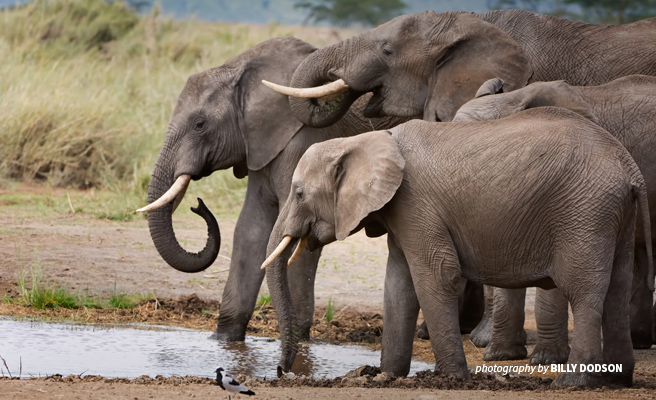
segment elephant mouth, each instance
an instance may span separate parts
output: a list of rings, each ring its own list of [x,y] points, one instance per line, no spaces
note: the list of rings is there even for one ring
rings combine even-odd
[[[373,95],[370,99],[363,113],[365,118],[377,118],[384,117],[383,109],[384,105],[383,87],[379,86],[371,91]]]

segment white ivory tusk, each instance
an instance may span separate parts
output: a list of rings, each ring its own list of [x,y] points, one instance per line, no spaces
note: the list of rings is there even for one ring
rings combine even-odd
[[[169,190],[165,193],[158,199],[152,203],[144,207],[137,210],[137,212],[142,212],[151,211],[162,207],[178,197],[179,193],[183,195],[179,197],[181,198],[174,203],[174,210],[179,203],[182,197],[186,191],[188,186],[191,179],[191,175],[185,174],[179,176]]]
[[[276,248],[263,263],[261,267],[261,269],[265,269],[272,261],[282,253],[289,244],[291,242],[292,238],[291,236],[285,236],[280,243]]]
[[[325,85],[311,88],[293,88],[276,84],[262,79],[262,83],[273,90],[282,94],[294,97],[307,98],[318,98],[319,100],[326,101],[333,99],[350,87],[341,79],[336,80]]]
[[[300,239],[300,240],[295,249],[292,255],[288,261],[288,266],[291,266],[300,256],[305,247],[306,247],[308,239],[306,235]]]

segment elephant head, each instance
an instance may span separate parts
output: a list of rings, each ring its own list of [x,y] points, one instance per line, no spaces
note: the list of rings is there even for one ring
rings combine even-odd
[[[380,209],[392,199],[403,180],[405,162],[395,141],[387,131],[375,131],[348,138],[335,139],[312,145],[301,158],[294,172],[291,191],[274,227],[268,246],[269,257],[261,268],[267,267],[267,281],[278,318],[283,351],[277,375],[290,370],[296,354],[298,335],[296,331],[296,320],[288,286],[286,267],[307,247],[309,251],[337,240],[342,240],[369,222],[376,223],[375,218],[369,215]],[[290,259],[290,244],[298,243]]]
[[[496,77],[503,78],[509,91],[526,85],[532,73],[528,59],[520,47],[507,33],[472,14],[456,12],[438,13],[428,11],[423,13],[401,16],[365,33],[317,51],[307,58],[297,69],[291,82],[292,88],[310,88],[341,79],[347,85],[338,85],[329,98],[323,93],[321,99],[309,94],[303,98],[290,97],[290,105],[295,114],[303,123],[313,126],[327,126],[339,120],[356,98],[367,92],[374,92],[364,112],[367,117],[383,116],[421,117],[428,121],[450,121],[460,106],[473,97],[480,85],[488,79]],[[285,94],[298,97],[298,92],[290,88]]]
[[[282,82],[289,82],[295,69],[301,61],[316,49],[305,42],[291,37],[273,39],[260,44],[228,61],[224,65],[191,76],[179,97],[169,124],[163,146],[153,171],[148,190],[148,200],[151,204],[139,211],[148,211],[148,220],[151,237],[162,258],[175,269],[185,272],[198,272],[210,266],[218,254],[220,242],[218,225],[209,211],[202,204],[197,211],[207,220],[209,237],[206,247],[200,253],[189,253],[180,246],[174,234],[171,215],[181,200],[191,179],[196,180],[209,175],[214,171],[232,167],[236,178],[243,178],[251,171],[259,170],[272,161],[303,125],[291,115],[285,96],[272,92],[260,84],[261,78],[274,76]],[[288,68],[278,68],[283,64]]]
[[[506,117],[526,109],[539,107],[550,106],[565,108],[575,112],[593,122],[598,123],[590,105],[586,101],[577,88],[570,85],[565,81],[537,82],[508,93],[504,93],[505,82],[497,77],[487,81],[479,88],[474,99],[464,104],[457,112],[453,121],[468,121],[498,119]]]

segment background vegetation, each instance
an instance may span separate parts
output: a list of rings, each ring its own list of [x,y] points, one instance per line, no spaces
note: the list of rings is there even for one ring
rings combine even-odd
[[[271,24],[267,26],[221,23],[206,23],[193,20],[177,21],[161,16],[158,7],[142,17],[122,1],[108,2],[97,0],[38,0],[19,7],[0,11],[0,143],[0,188],[7,188],[19,181],[44,182],[52,186],[79,189],[108,189],[115,194],[115,206],[123,210],[119,215],[130,216],[129,212],[144,204],[149,177],[164,139],[167,124],[178,95],[190,75],[221,64],[231,57],[271,37],[294,35],[321,47],[341,39],[333,29],[293,28]],[[236,180],[230,171],[220,171],[193,185],[189,192],[209,198],[222,196],[223,211],[239,212],[247,180]],[[74,212],[81,211],[80,200],[74,198],[69,208]],[[107,196],[100,196],[102,201],[108,203]],[[118,215],[111,211],[103,215]]]

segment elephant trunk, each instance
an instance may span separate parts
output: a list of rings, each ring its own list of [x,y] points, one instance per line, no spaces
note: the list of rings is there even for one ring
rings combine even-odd
[[[295,310],[293,306],[287,276],[287,261],[290,255],[291,246],[288,245],[290,241],[284,239],[280,222],[286,219],[283,210],[271,234],[267,250],[268,255],[279,250],[280,255],[271,261],[266,268],[266,278],[273,305],[277,315],[280,335],[282,353],[277,369],[277,375],[280,377],[291,370],[298,348],[299,333],[297,325],[297,320]],[[278,249],[279,245],[282,241],[286,242],[284,249]]]
[[[304,124],[314,127],[321,128],[332,125],[342,117],[357,98],[365,94],[346,87],[336,98],[330,99],[289,97],[290,107],[295,116]],[[338,54],[350,54],[344,50],[344,46],[351,46],[352,38],[341,43],[317,51],[310,55],[298,66],[291,80],[291,88],[314,88],[337,80],[343,77],[336,76],[333,72],[342,66],[330,67],[320,60],[340,61]]]
[[[174,210],[174,203],[170,202],[162,207],[149,211],[147,215],[148,223],[151,236],[157,250],[161,256],[170,266],[182,272],[193,273],[202,271],[209,267],[215,260],[219,251],[221,238],[218,224],[211,212],[199,198],[199,204],[197,208],[192,207],[192,211],[201,216],[206,222],[208,229],[208,238],[205,246],[199,253],[190,253],[180,246],[173,229],[172,220],[172,214]],[[170,163],[160,163],[159,159],[157,165],[152,175],[148,190],[148,203],[152,203],[163,196],[174,183],[172,172],[162,168],[161,165],[170,165]]]

